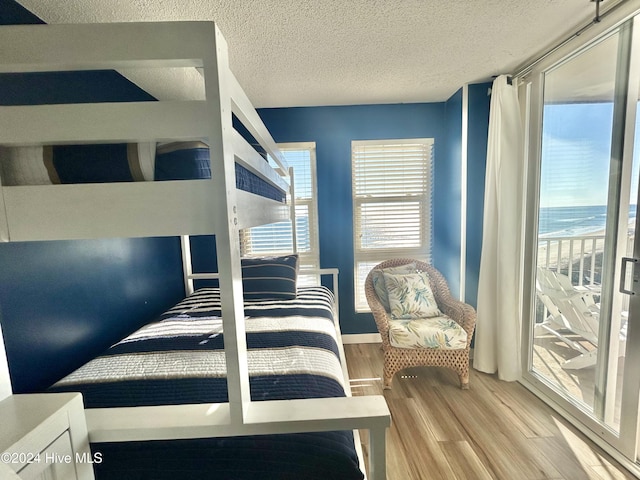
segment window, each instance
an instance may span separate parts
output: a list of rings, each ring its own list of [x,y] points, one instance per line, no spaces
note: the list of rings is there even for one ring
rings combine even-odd
[[[278,145],[288,164],[294,169],[294,185],[296,204],[296,231],[297,251],[299,255],[299,264],[301,269],[319,269],[318,217],[317,212],[315,143],[290,143]],[[246,256],[259,256],[288,254],[294,251],[293,246],[292,221],[287,221],[255,227],[241,231],[241,255]],[[302,275],[298,282],[302,284],[310,283],[318,276],[308,276]]]
[[[394,257],[410,257],[430,262],[431,234],[431,196],[433,139],[403,139],[405,140],[352,141],[352,190],[354,207],[355,301],[355,311],[369,311],[364,292],[364,282],[369,271],[379,262]]]

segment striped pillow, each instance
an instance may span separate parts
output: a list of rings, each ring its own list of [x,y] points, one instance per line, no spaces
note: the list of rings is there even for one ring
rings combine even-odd
[[[241,261],[244,296],[244,300],[280,299],[295,300],[297,292],[298,254],[277,257],[243,258]]]
[[[153,180],[153,165],[155,157],[155,142],[140,142],[142,143],[114,144],[54,145],[13,147],[0,147],[0,168],[4,186],[22,185],[36,185],[148,181]]]

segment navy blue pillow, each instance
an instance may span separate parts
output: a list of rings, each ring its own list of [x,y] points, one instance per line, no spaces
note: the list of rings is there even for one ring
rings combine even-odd
[[[288,256],[275,257],[243,258],[241,262],[244,296],[244,300],[283,299],[296,299],[297,292],[298,254],[286,255]]]

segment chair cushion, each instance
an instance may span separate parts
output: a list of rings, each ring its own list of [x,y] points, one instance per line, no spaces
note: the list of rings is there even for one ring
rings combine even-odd
[[[390,311],[390,307],[384,277],[384,273],[403,274],[416,273],[416,262],[406,264],[383,269],[377,268],[372,271],[372,283],[377,296],[386,311]]]
[[[467,334],[464,329],[449,317],[443,315],[441,316],[418,319],[398,319],[389,321],[389,335],[390,343],[393,347],[407,349],[426,348],[449,349],[464,349],[467,345]]]
[[[427,272],[419,272],[403,275],[384,272],[384,276],[390,308],[391,317],[395,319],[401,319],[434,317],[442,315],[437,304],[431,287],[429,278]]]

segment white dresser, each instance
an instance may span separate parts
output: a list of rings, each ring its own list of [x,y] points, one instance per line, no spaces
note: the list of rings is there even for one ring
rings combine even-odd
[[[93,463],[102,460],[99,453],[92,456],[89,447],[86,423],[81,395],[76,393],[11,395],[0,401],[0,479],[45,480],[94,480]]]

